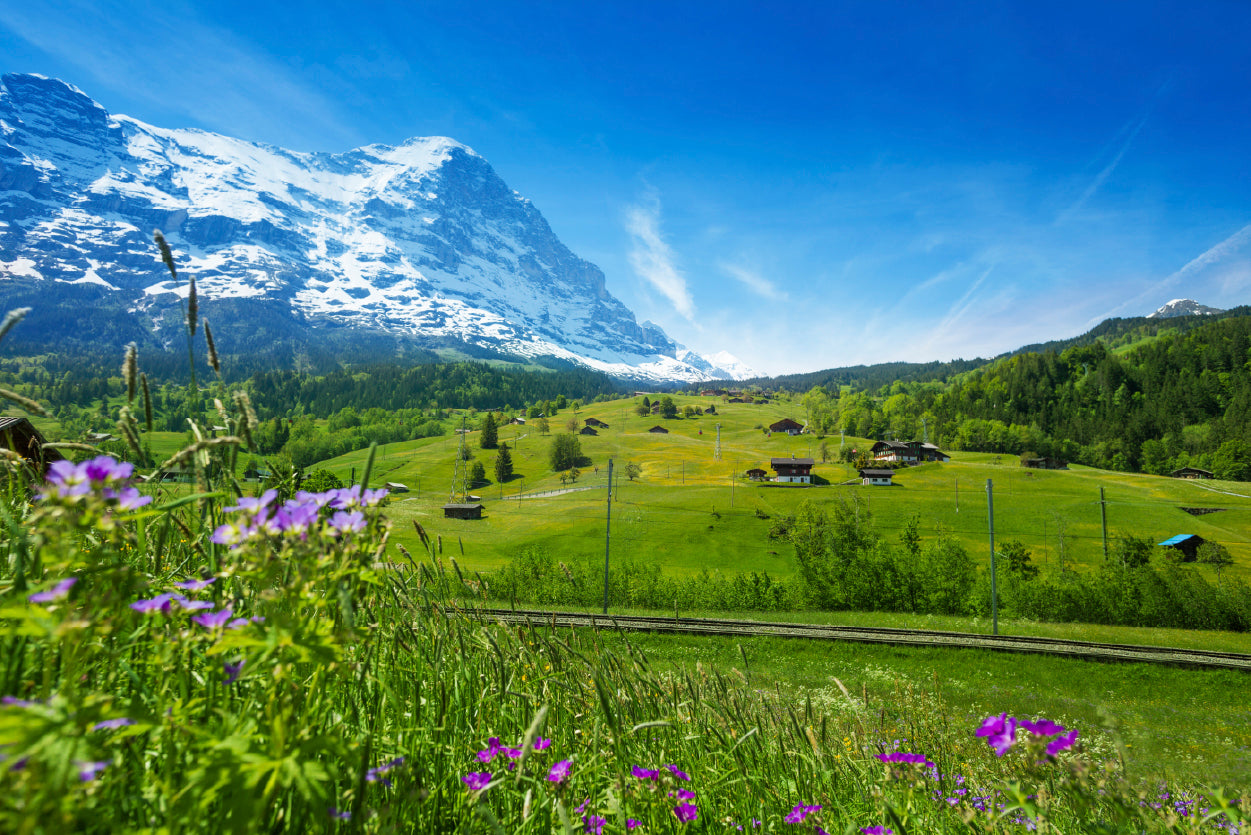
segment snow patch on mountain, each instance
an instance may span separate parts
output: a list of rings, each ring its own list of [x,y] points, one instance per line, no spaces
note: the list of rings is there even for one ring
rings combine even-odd
[[[519,357],[555,357],[631,379],[690,382],[751,377],[755,373],[726,352],[706,358],[677,345],[657,325],[639,322],[608,290],[601,270],[567,250],[532,203],[508,187],[480,154],[448,137],[414,138],[395,146],[374,144],[338,154],[296,152],[199,130],[158,128],[126,116],[114,116],[73,86],[38,75],[4,75],[0,83],[0,277],[93,285],[125,296],[126,307],[148,317],[151,333],[188,289],[184,281],[172,281],[154,253],[150,231],[160,227],[170,242],[181,273],[196,275],[198,293],[206,300],[233,300],[236,318],[288,310],[291,324],[315,339],[320,328],[350,328],[440,345],[452,340]]]
[[[1146,317],[1147,318],[1171,318],[1190,315],[1212,315],[1224,312],[1223,310],[1202,305],[1192,299],[1173,299]]]

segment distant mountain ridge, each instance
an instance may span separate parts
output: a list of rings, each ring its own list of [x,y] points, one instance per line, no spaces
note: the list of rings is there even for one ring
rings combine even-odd
[[[299,153],[197,130],[158,128],[124,116],[114,116],[74,86],[41,76],[9,74],[0,79],[0,305],[36,302],[22,334],[28,340],[42,337],[64,349],[91,336],[98,351],[134,340],[151,347],[170,347],[182,336],[177,321],[186,283],[173,283],[156,256],[150,232],[163,229],[183,273],[195,275],[204,313],[211,318],[221,346],[245,353],[311,345],[350,352],[363,344],[378,353],[452,348],[463,354],[580,365],[626,379],[664,383],[732,379],[753,373],[731,356],[703,357],[687,351],[650,322],[641,324],[607,289],[603,272],[565,248],[532,203],[509,188],[484,159],[466,146],[444,137],[413,138],[397,146],[371,145],[340,154]]]
[[[1145,318],[1173,318],[1191,315],[1212,315],[1224,312],[1223,310],[1206,306],[1190,299],[1176,299],[1169,302]]]

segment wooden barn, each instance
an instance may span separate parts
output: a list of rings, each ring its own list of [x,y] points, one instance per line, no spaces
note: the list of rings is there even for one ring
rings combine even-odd
[[[605,429],[609,428],[609,425],[598,419],[593,417],[589,417],[584,422],[586,426],[601,429]]]
[[[1045,458],[1034,458],[1022,459],[1022,466],[1035,469],[1058,470],[1067,469],[1067,463],[1058,459],[1043,457]]]
[[[0,417],[0,445],[21,455],[38,470],[45,473],[49,465],[64,458],[56,449],[43,449],[46,441],[42,435],[26,417]]]
[[[597,436],[598,433],[595,428],[589,425],[583,427],[579,430],[579,434],[583,435],[592,436]]]
[[[649,429],[648,432],[656,434],[668,434],[668,430],[664,427],[659,425],[656,425]]]
[[[481,519],[484,508],[484,505],[480,503],[448,503],[443,506],[444,516],[448,518],[472,520]]]
[[[1170,476],[1174,478],[1191,479],[1215,479],[1214,472],[1192,467],[1185,467],[1171,472]]]
[[[752,481],[764,481],[767,477],[767,471],[760,468],[753,468],[748,470],[747,470],[745,474],[748,479]]]
[[[779,433],[784,433],[792,436],[801,434],[803,430],[803,425],[789,418],[783,418],[783,419],[769,426],[770,432]]]
[[[1198,548],[1206,542],[1202,537],[1192,534],[1180,534],[1158,543],[1159,547],[1173,549],[1182,553],[1182,561],[1189,562],[1196,560]]]

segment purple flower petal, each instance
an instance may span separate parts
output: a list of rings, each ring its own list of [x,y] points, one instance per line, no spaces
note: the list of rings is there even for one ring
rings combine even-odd
[[[675,777],[684,781],[689,781],[690,779],[689,775],[682,771],[674,764],[669,764],[665,766]]]
[[[191,617],[194,622],[208,629],[213,630],[223,627],[231,618],[233,613],[231,607],[227,607],[217,612],[201,614]]]
[[[245,664],[246,659],[241,659],[234,663],[224,662],[223,669],[225,675],[224,684],[229,685],[237,681]]]
[[[212,576],[212,578],[196,580],[189,580],[181,582],[175,584],[176,587],[187,591],[196,592],[201,591],[213,584],[217,578]]]
[[[1050,742],[1045,751],[1050,755],[1054,756],[1060,752],[1069,748],[1075,743],[1079,732],[1075,729],[1066,735],[1060,736]]]
[[[462,777],[462,781],[470,790],[477,791],[484,789],[490,782],[492,775],[489,771],[479,773],[471,773]]]
[[[152,598],[137,601],[128,605],[134,610],[145,613],[159,611],[163,613],[169,612],[174,595],[167,593],[162,593]]]
[[[659,769],[646,769],[634,764],[632,771],[633,776],[641,780],[647,779],[650,780],[657,780],[659,777]]]
[[[112,760],[104,761],[75,761],[75,765],[79,770],[79,777],[82,782],[90,782],[95,780],[103,770],[111,764]]]
[[[559,762],[552,766],[546,780],[556,783],[560,783],[567,779],[571,768],[571,760],[567,759]]]
[[[104,720],[92,726],[91,730],[94,731],[116,729],[122,727],[136,724],[134,719],[122,717],[109,720]]]
[[[45,603],[58,601],[67,597],[71,588],[76,584],[77,578],[72,577],[61,580],[50,589],[29,595],[28,600],[33,603]]]
[[[696,805],[688,803],[681,803],[673,809],[673,813],[679,822],[691,822],[696,820],[698,816],[698,810]]]
[[[534,750],[539,751],[547,749],[551,745],[552,739],[538,738],[534,740],[533,746]]]

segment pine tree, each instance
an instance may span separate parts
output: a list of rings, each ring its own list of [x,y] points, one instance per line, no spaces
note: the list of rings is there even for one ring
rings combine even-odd
[[[506,442],[499,444],[498,451],[494,466],[496,481],[502,483],[510,480],[513,474],[513,464],[510,451]]]
[[[480,447],[483,449],[495,449],[498,444],[498,427],[493,412],[488,412],[483,422],[480,437]]]

